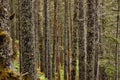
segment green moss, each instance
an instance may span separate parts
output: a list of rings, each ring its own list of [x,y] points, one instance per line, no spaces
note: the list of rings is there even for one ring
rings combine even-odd
[[[0,80],[21,80],[18,78],[20,78],[19,74],[14,72],[13,70],[9,69],[4,69],[0,70]]]

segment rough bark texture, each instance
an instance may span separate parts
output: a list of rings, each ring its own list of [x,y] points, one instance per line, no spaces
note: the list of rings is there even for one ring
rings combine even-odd
[[[99,18],[98,17],[99,6],[99,2],[96,0],[95,1],[95,58],[94,69],[94,73],[95,77],[94,75],[94,80],[97,80],[98,66],[98,54],[100,53],[99,42],[99,28],[98,24],[99,26],[98,21]]]
[[[103,24],[105,20],[105,16],[101,14],[105,11],[101,9],[103,8],[101,7],[104,7],[104,0],[101,0],[99,4],[101,4],[99,6],[100,10],[99,8],[99,15],[98,13],[99,17],[99,27],[100,25],[99,29],[100,33],[99,31],[100,35],[99,33],[100,43],[100,54],[103,58],[103,55],[105,51],[104,46],[103,48],[104,44],[104,27],[103,29],[104,25]]]
[[[69,63],[68,65],[69,61],[68,59],[69,53],[69,16],[68,11],[69,7],[68,4],[68,0],[65,0],[65,19],[64,24],[65,22],[64,29],[64,79],[67,80],[68,80],[68,73],[69,69],[68,71],[69,67]]]
[[[57,0],[54,0],[54,22],[53,35],[54,35],[53,38],[53,55],[52,64],[52,68],[53,80],[55,80],[56,66],[57,66],[56,63],[56,57],[58,53],[57,48],[58,50],[57,45],[57,34],[56,34],[58,30],[58,26],[57,13]]]
[[[78,30],[79,28],[78,32],[79,40],[78,38],[79,44],[77,45],[79,45],[78,49],[79,47],[79,79],[82,80],[86,80],[86,61],[85,63],[86,59],[85,61],[86,57],[86,33],[85,20],[85,8],[84,3],[85,5],[85,0],[80,0],[76,3],[80,3],[78,4],[79,8],[78,6],[78,12],[77,16],[78,20],[78,28],[79,26]]]
[[[39,42],[39,38],[38,40],[39,34],[39,26],[40,28],[39,21],[39,14],[38,16],[39,12],[38,13],[39,9],[39,0],[35,0],[34,3],[34,16],[35,30],[35,51],[36,57],[37,67],[39,67],[39,44],[38,46]]]
[[[53,73],[52,71],[53,76],[53,80],[55,79],[55,74],[57,70],[58,76],[57,80],[60,80],[60,53],[58,51],[58,44],[59,46],[58,39],[58,1],[56,0],[54,0],[54,28],[53,33],[54,31],[54,35],[53,38],[54,36],[53,49],[53,67],[52,65],[53,71],[52,69]]]
[[[43,24],[44,20],[43,19],[43,11],[42,13],[43,9],[44,6],[42,6],[43,2],[41,1],[40,0],[39,10],[39,14],[38,15],[39,19],[38,23],[39,22],[38,24],[40,25],[39,28],[39,43],[40,57],[40,64],[41,72],[45,72],[45,67],[44,67],[45,65],[44,58],[45,60],[44,55],[44,47],[45,49],[44,44],[44,37],[43,30],[44,32],[43,27],[44,27]],[[43,62],[44,62],[44,63],[43,64]]]
[[[64,14],[68,14],[67,19],[68,17],[68,25],[67,30],[67,34],[68,38],[67,36],[68,40],[68,54],[67,52],[68,56],[67,54],[68,61],[67,59],[68,67],[68,80],[72,80],[70,79],[71,77],[70,78],[71,74],[71,68],[70,64],[71,62],[71,57],[70,59],[71,55],[70,47],[71,49],[70,44],[70,38],[71,40],[70,35],[70,12],[69,5],[70,7],[69,2],[69,0],[67,0],[67,4],[65,4],[69,6],[67,6],[67,10],[68,8],[67,13]]]
[[[11,32],[11,36],[13,40],[13,44],[15,42],[15,28],[14,23],[14,19],[13,20],[11,16],[10,24],[11,22],[10,30]],[[13,0],[8,1],[10,2],[10,15],[13,15],[14,18],[14,2]],[[13,45],[13,46],[14,46],[15,45]]]
[[[9,69],[13,68],[12,55],[13,55],[12,44],[12,40],[10,36],[9,26],[10,27],[9,23],[10,25],[9,21],[10,23],[9,18],[9,5],[8,0],[0,0],[0,34],[1,32],[0,37],[0,62],[1,66],[0,64],[1,71],[3,68],[9,68]]]
[[[79,8],[78,10],[79,6],[80,5],[76,5],[78,4],[78,0],[76,0],[74,4],[75,4],[74,7],[74,20],[73,18],[74,23],[72,24],[74,24],[73,28],[72,39],[72,56],[71,69],[71,80],[76,80],[76,68],[77,62],[76,64],[77,50],[77,36],[78,22],[78,15],[79,11],[78,13]]]
[[[116,41],[116,45],[115,58],[115,80],[119,80],[119,62],[118,64],[119,58],[119,45],[118,41]],[[120,0],[117,0],[117,5],[118,3],[117,8],[118,8],[117,15],[117,21],[116,34],[116,40],[118,40],[119,36],[119,32],[120,18],[120,14],[119,16],[120,12]]]
[[[17,35],[15,37],[18,41],[19,37],[19,21],[20,23],[19,19],[20,21],[19,14],[19,7],[20,9],[19,4],[19,0],[17,0],[16,4],[18,4],[16,7],[16,11],[15,9],[16,13],[16,17],[15,15],[16,19],[15,24],[16,30],[15,34]]]
[[[94,62],[95,58],[94,60],[95,56],[94,58],[95,54],[95,0],[87,0],[87,7],[88,5],[87,14],[87,19],[88,17],[87,22],[87,73],[86,80],[94,80]]]
[[[36,58],[35,54],[36,56],[35,51],[35,37],[34,26],[35,28],[34,23],[34,14],[33,16],[34,11],[33,8],[34,10],[33,0],[20,0],[20,28],[19,32],[20,30],[19,36],[20,34],[20,40],[19,38],[20,44],[20,46],[21,60],[22,58],[21,63],[21,73],[25,73],[26,74],[23,78],[23,79],[28,80],[36,80],[36,63],[35,58]]]
[[[62,68],[64,63],[63,62],[64,49],[63,48],[64,44],[63,46],[64,42],[64,19],[63,21],[64,17],[65,16],[60,16],[62,15],[61,12],[62,12],[64,8],[62,8],[63,4],[60,4],[64,1],[58,0],[58,12],[57,10],[58,14],[58,24],[59,22],[58,27],[59,25],[58,31],[59,35],[58,33],[59,37],[59,47],[60,57],[60,61]]]
[[[9,0],[0,0],[0,80],[12,80],[16,79],[14,80],[19,80],[19,74],[16,74],[14,70],[13,61],[14,59],[12,58],[13,54],[12,43],[12,39],[10,35],[10,29],[9,31],[10,24],[9,26],[10,22],[9,18],[10,14],[9,16],[10,11],[9,6]]]
[[[14,19],[12,19],[10,20],[11,26],[10,27],[11,35],[13,43],[13,47],[14,47],[15,37],[15,28],[14,23]],[[14,1],[12,0],[8,1],[10,2],[10,14],[13,15],[14,15]],[[14,52],[14,49],[13,50]]]
[[[44,0],[44,8],[45,14],[44,12],[45,16],[45,51],[46,59],[45,57],[46,61],[46,78],[47,76],[48,80],[52,80],[52,76],[51,71],[52,73],[51,64],[51,57],[50,53],[51,55],[50,46],[50,25],[49,12],[49,0]]]

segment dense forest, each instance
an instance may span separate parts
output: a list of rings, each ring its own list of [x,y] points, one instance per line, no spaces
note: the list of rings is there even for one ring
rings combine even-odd
[[[120,40],[120,0],[0,0],[0,80],[120,80]]]

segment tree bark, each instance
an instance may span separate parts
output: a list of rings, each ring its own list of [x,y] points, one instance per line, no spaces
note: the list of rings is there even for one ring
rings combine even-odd
[[[0,33],[1,38],[0,45],[0,60],[1,58],[0,62],[1,60],[0,65],[1,63],[0,68],[1,70],[5,68],[12,69],[13,69],[13,62],[12,57],[13,53],[12,44],[12,38],[10,37],[10,33],[9,26],[10,28],[10,23],[9,19],[8,19],[10,15],[9,14],[10,9],[9,8],[9,1],[7,0],[3,0],[5,1],[1,0],[0,3],[0,13],[1,11],[0,18],[0,31],[1,35]],[[2,34],[3,33],[5,34]]]
[[[50,19],[49,14],[49,0],[44,0],[44,9],[45,13],[44,11],[45,17],[45,51],[46,59],[45,57],[46,61],[46,64],[45,62],[46,66],[46,77],[49,79],[47,80],[52,80],[52,76],[51,71],[52,73],[51,60],[51,55],[50,42],[50,21],[49,17]]]
[[[68,0],[63,1],[65,2],[65,15],[64,28],[64,78],[65,80],[69,80],[69,76],[68,78],[70,72],[69,71],[69,60],[70,62],[69,58],[70,54],[69,56],[69,7]]]
[[[87,68],[87,73],[86,80],[94,80],[94,67],[95,53],[95,0],[87,0],[87,9],[88,7],[87,12],[87,67],[86,70]]]
[[[117,40],[118,40],[119,36],[119,27],[120,17],[119,13],[120,15],[120,0],[117,1],[118,6],[117,17],[117,21],[116,34],[116,46],[115,59],[115,80],[119,80],[119,68],[118,70],[119,66],[119,62],[118,64],[119,59],[118,55],[119,57],[119,44]]]
[[[79,79],[82,80],[86,80],[86,30],[87,32],[85,21],[85,8],[84,3],[85,5],[85,0],[79,0],[78,4],[79,3],[78,7],[79,5],[78,11],[81,11],[77,13],[79,14],[77,15],[79,22],[78,20],[78,25],[79,29],[78,27],[79,31],[78,29],[79,41],[78,39],[79,42],[78,47],[79,45],[78,49],[79,47]]]
[[[21,61],[21,73],[23,73],[27,75],[23,76],[23,79],[28,80],[36,80],[36,62],[35,57],[36,59],[35,48],[35,34],[34,29],[35,31],[34,18],[34,7],[33,3],[34,4],[33,0],[29,1],[31,0],[27,1],[29,0],[20,0],[20,34],[19,32],[20,37],[19,42],[20,40],[20,48],[21,58],[19,59],[23,59]]]
[[[39,38],[38,40],[39,34],[39,26],[40,28],[39,21],[39,14],[38,16],[39,12],[39,3],[40,5],[39,0],[35,0],[34,3],[34,16],[35,30],[35,51],[36,57],[37,67],[39,67],[39,44],[38,46],[39,42]]]
[[[78,22],[78,14],[79,12],[78,11],[79,5],[76,4],[78,4],[78,0],[76,0],[74,3],[74,15],[73,22],[74,20],[73,24],[74,26],[73,27],[72,40],[72,55],[71,68],[72,69],[71,72],[71,80],[76,80],[76,69],[77,63],[76,61],[77,57],[76,59],[77,55],[77,36]]]

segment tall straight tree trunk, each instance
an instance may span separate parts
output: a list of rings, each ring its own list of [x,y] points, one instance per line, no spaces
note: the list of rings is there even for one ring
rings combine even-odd
[[[11,28],[11,35],[14,43],[15,35],[15,28],[14,23],[14,19],[11,20],[11,25],[10,30]],[[10,13],[11,15],[14,14],[14,1],[12,0],[9,1],[10,7]]]
[[[87,68],[87,73],[86,80],[94,80],[94,64],[95,58],[94,60],[95,56],[95,0],[87,0],[87,9],[88,7],[87,12],[87,20],[88,18],[87,23],[87,67],[86,70]]]
[[[20,24],[20,0],[18,0],[18,7],[17,10],[18,8],[17,14],[18,18],[17,27],[19,28],[16,28],[16,31],[20,31],[20,27],[21,29]],[[19,58],[20,66],[20,72],[22,72],[22,64],[21,66],[22,62],[22,54],[19,54]],[[20,40],[20,36],[21,34],[20,33],[22,32],[16,32],[16,35],[18,35],[18,37],[16,36],[17,39]],[[19,47],[22,45],[20,41],[19,42]],[[22,48],[19,48],[19,52],[22,51]]]
[[[72,38],[73,26],[73,21],[72,10],[73,12],[72,5],[72,0],[69,0],[69,9],[70,21],[70,48],[72,48]]]
[[[69,14],[68,9],[69,9],[68,0],[65,0],[65,18],[64,25],[65,23],[64,28],[64,78],[65,80],[69,80],[68,76],[69,74],[68,75],[69,69],[69,63],[68,65],[69,61],[68,59],[70,58],[68,58],[69,54],[69,16],[68,12]]]
[[[70,30],[70,11],[69,7],[70,9],[69,0],[67,2],[68,7],[67,5],[68,12],[67,10],[68,18],[67,16],[68,20],[68,27],[67,31],[68,39],[68,57],[67,55],[68,59],[68,80],[71,80],[71,67],[70,65],[71,61],[71,57],[70,59],[71,55],[71,45],[70,40],[71,42],[70,38],[71,40],[70,33],[71,35]]]
[[[54,22],[53,35],[54,35],[53,38],[53,56],[52,63],[53,61],[52,65],[52,69],[53,73],[52,71],[53,76],[53,80],[55,80],[56,66],[57,66],[56,63],[56,57],[58,53],[57,50],[57,35],[56,34],[58,30],[58,26],[57,13],[57,0],[54,0]]]
[[[17,4],[18,4],[16,11],[16,34],[15,32],[16,36],[16,39],[19,40],[19,32],[20,20],[20,13],[19,15],[20,7],[20,0],[17,0]]]
[[[38,68],[42,68],[39,66],[41,66],[40,61],[40,54],[42,53],[43,49],[40,50],[40,45],[42,45],[43,41],[39,41],[43,39],[42,37],[41,28],[40,24],[41,25],[40,15],[40,11],[41,5],[40,7],[41,3],[40,5],[40,0],[36,1],[39,2],[37,4],[38,8],[37,15],[38,18],[37,19],[38,30],[37,31],[38,39],[38,43],[41,43],[38,45],[37,43],[38,47]]]
[[[55,23],[55,30],[56,32],[55,33],[56,37],[55,35],[56,39],[56,51],[55,49],[56,53],[56,68],[58,75],[58,76],[57,80],[60,80],[60,58],[59,47],[58,49],[59,45],[59,41],[58,38],[59,40],[58,27],[59,29],[58,24],[58,2],[59,1],[55,0],[54,5],[55,11],[55,15],[54,19]]]
[[[119,58],[118,60],[119,56],[118,58],[119,55],[118,51],[119,53],[119,44],[117,40],[118,40],[119,36],[119,27],[120,23],[119,25],[120,21],[120,0],[117,0],[118,7],[117,16],[117,22],[116,35],[116,48],[115,52],[116,50],[115,55],[115,73],[116,71],[115,76],[115,80],[119,80],[119,64],[118,62]]]
[[[98,67],[99,66],[98,63],[98,55],[100,52],[100,45],[99,44],[100,40],[99,42],[100,38],[99,36],[100,32],[99,34],[100,30],[99,32],[100,28],[99,30],[100,26],[98,20],[99,22],[99,13],[98,15],[99,11],[100,7],[99,9],[99,2],[101,1],[95,0],[95,58],[94,69],[94,73],[95,77],[94,75],[94,80],[97,80],[99,70]]]
[[[96,29],[95,27],[96,31],[95,34],[97,35],[95,36],[96,38],[95,42],[96,40],[95,46],[96,44],[96,48],[95,51],[96,49],[95,56],[95,70],[96,68],[94,75],[95,73],[95,80],[99,80],[99,77],[100,73],[99,75],[100,70],[99,72],[100,68],[99,70],[100,66],[98,62],[99,62],[99,60],[98,56],[99,56],[103,57],[104,49],[103,45],[104,47],[103,42],[103,30],[102,17],[103,19],[102,10],[102,6],[103,8],[102,1],[104,0],[97,1],[99,0],[96,0],[96,9],[95,7],[96,13],[96,21],[95,19],[96,23]]]
[[[64,25],[63,27],[64,23],[63,25],[64,19],[64,15],[62,18],[61,15],[61,11],[64,9],[61,8],[63,5],[61,0],[58,0],[57,4],[58,2],[58,7],[57,11],[58,15],[58,27],[59,25],[58,29],[59,41],[59,46],[58,50],[60,55],[60,63],[63,68],[63,63],[64,65],[63,61],[63,57],[64,53],[63,48],[64,44],[63,46],[64,42]]]
[[[34,16],[35,30],[35,51],[36,57],[37,67],[39,67],[39,44],[38,46],[39,42],[38,38],[39,34],[39,21],[38,23],[39,19],[39,15],[38,17],[39,11],[38,13],[39,9],[39,0],[35,0],[34,3]]]
[[[102,56],[103,58],[104,49],[103,45],[104,47],[103,40],[103,23],[104,15],[102,15],[103,12],[102,7],[104,7],[103,4],[103,0],[100,0],[99,3],[99,4],[98,17],[99,15],[98,19],[99,25],[99,42],[100,52],[100,56]]]
[[[85,19],[85,8],[84,3],[85,5],[85,0],[78,0],[80,1],[76,3],[80,3],[77,5],[79,6],[78,9],[78,15],[77,16],[79,20],[78,23],[78,30],[79,28],[78,32],[79,40],[78,39],[79,43],[78,45],[80,46],[78,47],[79,49],[79,79],[82,80],[86,80],[86,61],[85,63],[86,59],[85,61],[86,57],[86,32]]]
[[[49,0],[44,0],[44,8],[45,14],[44,12],[45,16],[45,51],[46,59],[45,57],[46,61],[45,59],[46,63],[45,62],[46,66],[46,77],[49,79],[47,80],[52,80],[52,76],[51,71],[52,73],[51,64],[51,56],[50,43],[50,25],[49,12]]]
[[[10,20],[11,25],[10,28],[10,29],[12,40],[13,53],[15,56],[16,54],[16,53],[14,49],[14,44],[15,46],[14,42],[15,44],[15,30],[14,19]],[[10,6],[10,13],[11,15],[15,15],[14,10],[14,1],[13,0],[9,0]]]
[[[45,57],[44,51],[44,47],[45,49],[44,44],[44,35],[43,30],[44,32],[43,27],[44,27],[43,22],[44,22],[43,17],[43,13],[45,13],[41,11],[43,11],[43,7],[45,6],[42,6],[43,2],[44,1],[40,1],[39,10],[39,14],[38,15],[39,19],[38,23],[39,22],[38,24],[40,25],[39,28],[39,38],[38,36],[39,40],[39,42],[40,46],[39,44],[40,56],[40,66],[41,72],[45,72],[45,64],[44,60],[45,62],[45,58],[44,55]],[[43,64],[43,62],[44,62],[44,63]]]
[[[53,70],[52,74],[53,72],[53,77],[55,80],[55,74],[57,70],[58,75],[58,79],[56,80],[60,80],[60,55],[58,51],[58,44],[59,46],[58,41],[58,13],[57,15],[58,11],[58,1],[56,0],[54,0],[54,28],[53,33],[54,31],[54,37],[53,35],[54,39],[54,40],[53,44],[54,42],[53,47],[53,67],[52,65],[53,69],[52,72]]]
[[[35,35],[34,28],[35,30],[34,19],[34,5],[33,0],[28,0],[30,1],[26,0],[20,0],[20,40],[19,38],[20,44],[20,53],[22,54],[21,57],[22,60],[20,61],[22,61],[20,65],[21,65],[21,73],[23,73],[27,75],[23,76],[23,79],[28,80],[36,80],[36,62],[35,57],[36,59],[35,48]]]
[[[69,23],[70,22],[69,26],[70,24],[69,29],[69,56],[68,54],[69,58],[68,56],[69,64],[68,62],[69,66],[69,69],[68,69],[71,73],[71,61],[73,61],[69,59],[71,59],[72,51],[72,40],[74,39],[72,39],[73,25],[73,15],[72,17],[73,12],[71,11],[73,11],[72,6],[72,0],[68,0],[69,4],[69,18],[70,16],[69,21],[70,19]],[[71,74],[72,73],[67,74],[69,75],[69,79],[72,80],[71,77],[72,79]]]
[[[73,22],[74,20],[73,24],[74,26],[73,27],[72,40],[72,55],[71,68],[72,69],[71,72],[71,80],[76,80],[76,65],[77,65],[76,61],[77,57],[76,59],[77,55],[77,36],[78,22],[78,14],[79,12],[78,11],[79,5],[77,5],[79,1],[80,0],[75,0],[74,5],[74,15]]]

